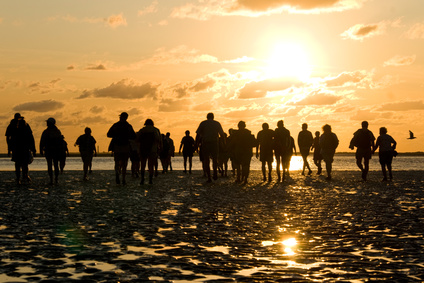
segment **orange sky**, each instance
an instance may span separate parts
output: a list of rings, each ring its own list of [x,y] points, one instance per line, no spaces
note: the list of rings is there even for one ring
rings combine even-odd
[[[32,127],[37,145],[47,117],[54,117],[72,152],[78,150],[72,145],[86,127],[91,127],[101,151],[106,151],[109,140],[105,134],[123,110],[129,113],[129,121],[136,131],[141,128],[146,118],[151,118],[162,132],[170,132],[177,147],[186,130],[195,131],[208,112],[214,112],[226,132],[243,119],[255,135],[266,121],[273,129],[281,118],[295,138],[305,121],[313,133],[328,122],[340,139],[339,151],[349,151],[348,144],[353,132],[359,128],[362,120],[368,120],[376,137],[381,126],[385,126],[398,143],[398,151],[424,151],[424,79],[424,2],[411,0],[260,0],[84,1],[38,1],[6,0],[0,2],[0,117],[4,131],[16,111],[20,112]],[[414,140],[406,140],[410,129],[419,137]],[[0,152],[6,152],[5,138],[0,140]]]

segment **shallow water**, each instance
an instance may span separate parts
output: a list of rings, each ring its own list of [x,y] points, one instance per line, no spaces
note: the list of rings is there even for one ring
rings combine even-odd
[[[260,172],[253,171],[248,186],[237,185],[231,177],[219,179],[211,184],[206,184],[199,170],[190,175],[179,171],[154,178],[154,185],[139,186],[137,179],[129,178],[127,186],[115,186],[112,171],[94,172],[89,182],[81,181],[80,172],[64,172],[56,186],[46,185],[46,172],[32,172],[33,184],[15,187],[12,172],[0,172],[0,282],[31,282],[50,280],[100,282],[162,281],[167,282],[274,282],[278,280],[294,282],[362,282],[370,280],[397,282],[420,282],[424,280],[423,230],[424,220],[424,188],[423,172],[400,171],[392,184],[379,182],[381,172],[371,172],[367,183],[360,183],[360,172],[334,172],[334,181],[329,183],[321,176],[301,176],[297,171],[284,183],[262,182]]]
[[[413,170],[424,170],[424,156],[399,156],[393,159],[393,168],[396,170],[404,170],[408,171]],[[357,170],[356,163],[354,155],[336,155],[333,165],[334,170]],[[114,167],[113,157],[94,157],[93,162],[93,170],[112,170]],[[82,170],[82,160],[78,157],[68,157],[67,160],[65,170]],[[46,160],[42,157],[36,157],[30,166],[30,170],[38,171],[41,170],[46,170]],[[0,171],[14,171],[14,163],[10,161],[10,158],[0,158]],[[301,170],[303,165],[302,160],[300,156],[293,156],[290,165],[291,170]],[[176,155],[172,160],[173,169],[178,170],[183,170],[184,168],[183,160],[182,156]],[[370,160],[370,170],[380,170],[380,166],[377,154]],[[251,170],[261,170],[261,163],[257,158],[253,157],[251,163]],[[193,157],[193,170],[201,170],[202,166],[198,157]],[[308,160],[312,169],[317,169],[313,163],[312,156],[309,156]],[[276,165],[275,160],[273,165],[275,170]],[[324,161],[321,166],[325,166]],[[130,169],[130,161],[128,167]]]

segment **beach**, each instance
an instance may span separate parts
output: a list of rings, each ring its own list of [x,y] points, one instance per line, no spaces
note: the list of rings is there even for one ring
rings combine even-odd
[[[236,184],[231,174],[208,184],[198,169],[189,175],[179,170],[159,175],[152,185],[139,185],[139,180],[128,175],[126,186],[115,184],[114,172],[110,170],[94,171],[87,182],[82,181],[82,171],[64,171],[57,185],[49,185],[47,171],[31,171],[32,184],[16,185],[13,171],[0,171],[0,282],[11,282],[136,282],[361,282],[375,280],[395,282],[424,282],[424,191],[424,171],[394,171],[394,182],[381,183],[382,175],[380,171],[370,171],[368,181],[362,183],[359,170],[335,171],[331,182],[325,180],[325,175],[302,176],[299,171],[292,171],[287,181],[277,183],[274,171],[272,182],[263,182],[261,171],[252,171],[247,185]]]

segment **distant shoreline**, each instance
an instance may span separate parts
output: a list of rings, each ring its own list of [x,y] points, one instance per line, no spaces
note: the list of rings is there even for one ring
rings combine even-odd
[[[399,151],[398,156],[424,156],[424,152],[419,151],[421,152],[400,152]],[[355,155],[355,151],[351,151],[353,152],[336,152],[335,156],[353,156]],[[97,157],[110,157],[112,156],[111,152],[102,152],[97,154]],[[70,152],[69,156],[72,157],[79,157],[81,153],[77,152]],[[0,158],[5,158],[10,157],[5,153],[0,153]],[[178,152],[175,152],[175,156],[180,155]],[[38,152],[37,154],[38,158],[40,156]],[[193,154],[196,156],[199,154],[195,153]]]

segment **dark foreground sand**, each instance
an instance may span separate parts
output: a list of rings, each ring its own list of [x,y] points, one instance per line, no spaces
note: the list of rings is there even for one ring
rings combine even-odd
[[[161,281],[172,282],[359,282],[371,280],[398,282],[424,282],[424,189],[423,171],[395,172],[395,180],[391,183],[380,183],[381,172],[370,172],[370,181],[362,184],[359,172],[335,172],[333,182],[326,182],[324,177],[312,176],[303,177],[296,171],[286,183],[262,183],[260,171],[252,172],[251,181],[247,186],[236,185],[233,178],[222,178],[212,184],[207,184],[198,171],[189,176],[179,171],[160,176],[154,180],[154,185],[138,186],[138,180],[129,178],[127,186],[115,185],[112,171],[93,172],[89,182],[82,182],[80,171],[67,172],[60,176],[59,185],[48,186],[46,172],[32,172],[33,184],[15,186],[13,172],[0,172],[0,282],[133,282]]]

